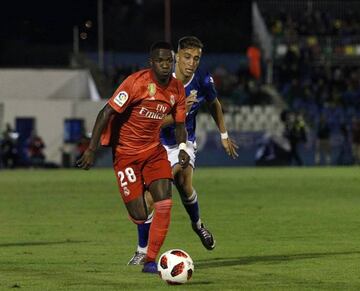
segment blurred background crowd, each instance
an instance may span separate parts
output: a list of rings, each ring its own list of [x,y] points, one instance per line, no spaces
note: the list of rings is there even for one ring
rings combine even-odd
[[[221,158],[214,158],[214,164],[223,165],[351,165],[360,163],[360,7],[358,1],[292,0],[222,1],[208,0],[205,5],[202,1],[140,0],[107,1],[93,0],[72,2],[68,1],[53,7],[47,2],[41,4],[42,11],[49,10],[45,17],[37,5],[25,7],[30,10],[12,15],[16,2],[6,4],[9,13],[2,20],[1,36],[4,40],[0,62],[0,74],[5,74],[12,70],[42,69],[63,70],[86,70],[89,74],[87,95],[96,96],[91,100],[101,106],[119,84],[130,74],[146,66],[148,46],[156,39],[167,39],[175,45],[178,38],[185,35],[197,35],[205,44],[201,66],[212,74],[224,110],[228,128],[233,132],[241,153],[238,161],[232,163]],[[52,138],[47,138],[39,118],[34,113],[30,127],[21,113],[10,114],[7,103],[10,98],[5,90],[0,97],[1,167],[8,168],[19,166],[41,167],[72,166],[75,158],[81,154],[87,143],[95,110],[82,110],[91,106],[80,102],[91,97],[75,96],[76,93],[49,94],[52,99],[74,99],[68,114],[61,121],[63,130]],[[212,134],[214,128],[209,125],[205,112],[199,116],[199,138],[200,150],[210,153],[221,145]],[[70,88],[70,82],[64,76],[64,84]],[[200,157],[199,164],[209,165]],[[105,152],[104,161],[98,165],[107,165]],[[22,96],[11,97],[21,100]]]

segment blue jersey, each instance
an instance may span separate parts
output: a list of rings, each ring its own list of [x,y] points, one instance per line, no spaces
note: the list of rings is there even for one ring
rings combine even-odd
[[[195,136],[196,122],[196,116],[202,104],[206,101],[210,103],[216,99],[217,95],[213,80],[209,73],[206,73],[198,69],[195,73],[192,78],[188,83],[184,85],[186,96],[188,96],[192,93],[196,93],[196,97],[198,101],[193,104],[190,110],[187,114],[186,119],[186,127],[188,135],[188,140],[194,142],[196,138]],[[175,125],[171,125],[161,130],[160,136],[162,144],[167,145],[176,145],[175,132]]]

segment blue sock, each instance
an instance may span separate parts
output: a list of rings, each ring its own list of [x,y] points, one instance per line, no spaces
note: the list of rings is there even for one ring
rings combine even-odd
[[[137,225],[138,235],[138,246],[142,247],[143,248],[147,247],[148,241],[149,231],[151,224],[152,223],[142,223],[144,224],[139,224]]]
[[[199,222],[200,217],[199,212],[199,207],[197,198],[197,194],[195,189],[190,197],[182,198],[182,202],[193,224],[194,223],[195,224]]]

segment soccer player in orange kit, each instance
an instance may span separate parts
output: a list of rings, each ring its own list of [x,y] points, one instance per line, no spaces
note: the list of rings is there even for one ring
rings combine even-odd
[[[160,128],[166,115],[171,114],[176,122],[176,138],[180,151],[178,156],[181,167],[187,167],[189,163],[189,156],[186,151],[186,142],[187,136],[184,123],[186,115],[185,104],[185,93],[183,84],[172,76],[173,61],[172,48],[169,43],[161,41],[155,43],[151,46],[149,59],[150,69],[142,70],[130,75],[118,88],[98,115],[93,130],[89,146],[77,163],[78,167],[88,170],[94,164],[95,152],[100,140],[102,145],[112,146],[113,155],[113,165],[120,192],[131,220],[136,224],[143,223],[149,216],[148,209],[144,197],[145,188],[149,190],[154,201],[154,213],[149,235],[149,243],[144,266],[142,271],[148,273],[157,273],[157,265],[155,261],[166,236],[170,221],[170,214],[172,205],[171,192],[172,171],[166,152],[159,139]]]
[[[190,156],[189,166],[185,168],[178,164],[177,158],[179,150],[175,137],[175,125],[171,114],[164,121],[163,128],[160,135],[161,141],[167,151],[169,160],[173,168],[174,183],[180,195],[182,203],[191,221],[192,228],[199,238],[206,249],[211,251],[215,248],[216,244],[215,238],[208,228],[204,225],[200,216],[200,210],[197,192],[193,185],[193,177],[195,166],[197,148],[196,141],[196,117],[202,105],[206,104],[219,130],[222,145],[228,155],[234,159],[238,157],[237,150],[238,146],[229,136],[226,129],[222,108],[221,104],[217,96],[217,92],[212,78],[210,74],[199,67],[202,54],[203,44],[196,36],[185,36],[178,40],[178,50],[176,56],[175,70],[172,76],[182,81],[186,94],[186,106],[188,107],[186,120],[187,138],[187,151]],[[145,259],[148,245],[148,232],[151,226],[151,216],[145,223],[137,225],[138,237],[138,246],[133,256],[128,263],[128,265],[138,265],[143,264]],[[149,198],[148,205],[151,202]]]

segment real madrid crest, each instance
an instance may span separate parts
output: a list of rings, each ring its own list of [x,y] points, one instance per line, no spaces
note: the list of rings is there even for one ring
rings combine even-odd
[[[171,95],[170,98],[170,102],[172,106],[175,104],[175,99],[174,95]]]
[[[149,83],[148,86],[148,90],[150,97],[153,97],[156,93],[156,84],[154,83]]]

